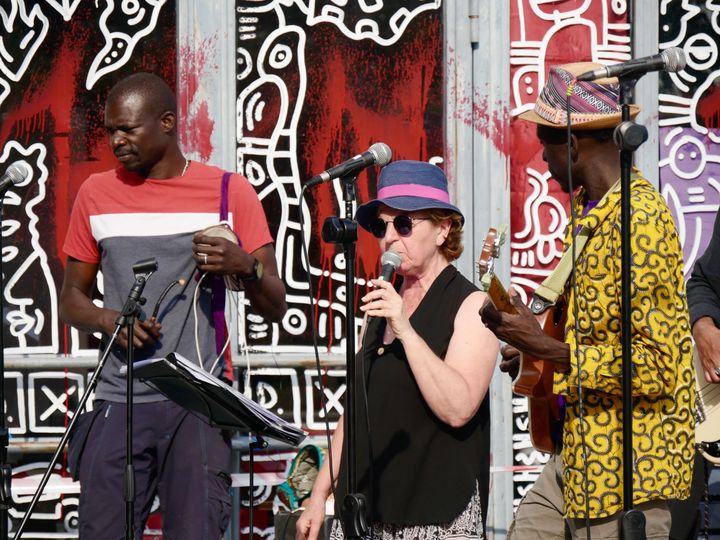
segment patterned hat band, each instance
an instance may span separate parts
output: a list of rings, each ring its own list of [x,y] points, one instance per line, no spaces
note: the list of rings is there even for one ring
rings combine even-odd
[[[577,81],[576,77],[582,73],[602,66],[593,62],[579,62],[550,68],[545,84],[538,96],[533,109],[526,110],[518,115],[519,118],[538,124],[556,128],[566,127],[568,122],[566,110],[569,102],[571,124],[580,130],[613,128],[619,124],[622,116],[619,102],[620,86],[617,78],[606,78],[593,81]],[[636,104],[630,104],[630,115],[633,119],[640,110]]]
[[[535,105],[535,112],[543,118],[555,124],[565,124],[567,120],[567,97],[568,89],[572,84],[572,94],[570,98],[571,121],[576,124],[588,122],[603,116],[618,114],[619,84],[598,84],[590,81],[586,82],[577,82],[574,75],[561,67],[556,67],[551,70],[548,82],[543,89]]]
[[[564,104],[561,109],[538,100],[535,105],[534,110],[538,115],[553,124],[562,125],[567,125],[567,113]],[[573,98],[571,98],[571,124],[576,125],[591,122],[605,117],[611,114],[617,114],[618,111],[595,113],[585,113],[574,110],[572,106]]]

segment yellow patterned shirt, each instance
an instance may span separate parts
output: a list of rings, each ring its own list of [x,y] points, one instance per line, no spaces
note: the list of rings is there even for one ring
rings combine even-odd
[[[634,499],[635,504],[656,499],[685,499],[689,494],[694,456],[694,415],[695,393],[691,338],[685,289],[681,246],[673,219],[663,198],[647,180],[633,174],[631,189],[632,312]],[[567,294],[568,317],[565,340],[571,351],[571,368],[555,370],[554,391],[564,396],[566,407],[563,433],[564,493],[566,517],[586,517],[585,482],[586,474],[590,518],[611,516],[623,508],[622,433],[621,266],[620,193],[617,189],[577,222],[590,229],[591,235],[577,263],[577,322],[570,285]],[[578,376],[581,382],[585,435],[581,435]],[[584,194],[581,190],[574,203],[580,216]]]

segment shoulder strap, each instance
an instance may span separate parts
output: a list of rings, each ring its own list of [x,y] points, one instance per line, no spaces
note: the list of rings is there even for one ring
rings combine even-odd
[[[563,290],[572,270],[574,261],[572,257],[573,251],[572,246],[568,246],[562,256],[560,261],[553,271],[538,287],[535,291],[531,305],[532,312],[541,313],[551,305],[555,304]],[[572,240],[575,244],[575,261],[579,258],[592,232],[588,227],[582,227]],[[612,194],[620,190],[620,181],[618,180],[605,194],[597,206],[602,205],[607,198]]]
[[[228,204],[229,182],[232,173],[226,171],[223,175],[221,185],[220,215],[220,221],[227,221],[229,213],[228,210]]]
[[[562,292],[572,270],[574,262],[572,258],[573,250],[569,247],[563,254],[559,262],[553,271],[536,289],[533,296],[538,297],[543,300],[549,305],[554,304]],[[575,245],[575,261],[579,258],[590,236],[590,230],[586,227],[582,227],[574,239]],[[533,300],[533,307],[535,304],[535,300]]]
[[[224,276],[214,274],[212,284],[212,295],[211,308],[212,316],[215,332],[216,353],[219,354],[223,350],[228,331],[225,319],[225,294],[226,284]],[[229,213],[228,207],[229,189],[229,183],[232,173],[227,171],[223,173],[221,184],[220,203],[219,217],[221,222],[227,222]],[[230,366],[229,360],[230,356],[230,352],[228,347],[225,354],[226,366]],[[232,371],[223,374],[232,381]],[[238,242],[241,241],[235,232]]]

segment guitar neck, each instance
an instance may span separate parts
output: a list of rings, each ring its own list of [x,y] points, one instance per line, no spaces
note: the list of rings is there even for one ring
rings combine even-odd
[[[486,292],[497,309],[508,314],[514,314],[518,312],[512,304],[505,288],[497,277],[493,275],[486,289]]]

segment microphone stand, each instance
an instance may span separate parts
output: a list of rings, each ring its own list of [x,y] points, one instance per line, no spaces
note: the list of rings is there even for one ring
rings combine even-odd
[[[147,279],[157,268],[156,261],[153,268],[145,268],[139,272],[135,272],[135,280],[122,311],[116,322],[116,327],[103,353],[71,420],[56,449],[43,476],[40,481],[32,499],[14,536],[14,540],[19,540],[22,536],[23,531],[33,512],[62,453],[72,431],[89,398],[93,393],[113,346],[126,321],[134,323],[135,315],[137,311],[137,304],[143,304],[145,300],[141,296]],[[132,324],[128,329],[128,360],[132,358]],[[128,366],[128,381],[132,382],[131,376],[132,366],[131,362]],[[126,533],[127,539],[132,540],[133,530],[131,527]],[[147,261],[140,261],[134,265],[133,269],[142,265],[147,267]],[[125,494],[129,492],[127,488],[127,477],[126,480]],[[132,452],[128,451],[131,460]],[[132,528],[132,520],[128,521]],[[128,509],[132,508],[128,504]]]
[[[6,423],[6,417],[4,409],[5,398],[4,385],[5,364],[4,353],[4,334],[5,320],[3,316],[3,324],[0,330],[0,404],[3,404],[3,409],[0,413],[0,540],[8,540],[9,509],[11,505],[11,488],[12,470],[7,460],[9,441],[9,430]],[[0,313],[4,313],[4,290],[5,282],[1,256],[0,258]],[[3,219],[3,205],[4,193],[0,192],[0,226]],[[2,250],[2,241],[0,235],[0,253]]]
[[[368,529],[365,497],[357,492],[356,461],[356,443],[355,376],[355,292],[354,287],[356,259],[357,222],[349,218],[353,212],[353,203],[356,199],[356,175],[349,175],[341,178],[345,205],[345,219],[334,217],[327,218],[323,226],[322,235],[324,242],[342,243],[345,261],[346,299],[346,405],[344,417],[344,431],[343,450],[346,456],[347,470],[347,493],[342,503],[341,518],[345,537],[351,539],[362,538]]]
[[[633,509],[633,444],[632,355],[631,326],[631,300],[632,300],[630,227],[631,217],[630,188],[633,153],[648,137],[647,128],[632,121],[629,106],[631,93],[639,78],[638,74],[619,78],[620,86],[619,102],[621,106],[622,122],[615,128],[614,139],[620,150],[621,172],[621,320],[622,370],[623,446],[623,495],[624,507],[622,521],[622,540],[646,540],[645,517],[641,510]]]
[[[123,491],[126,504],[126,540],[134,540],[134,534],[135,478],[133,460],[133,397],[134,381],[133,376],[134,354],[134,323],[139,313],[139,306],[145,303],[142,293],[148,277],[157,269],[157,262],[153,259],[136,263],[133,267],[135,280],[124,306],[116,321],[116,328],[127,327],[127,344],[126,402],[126,464],[124,478],[124,487]]]

